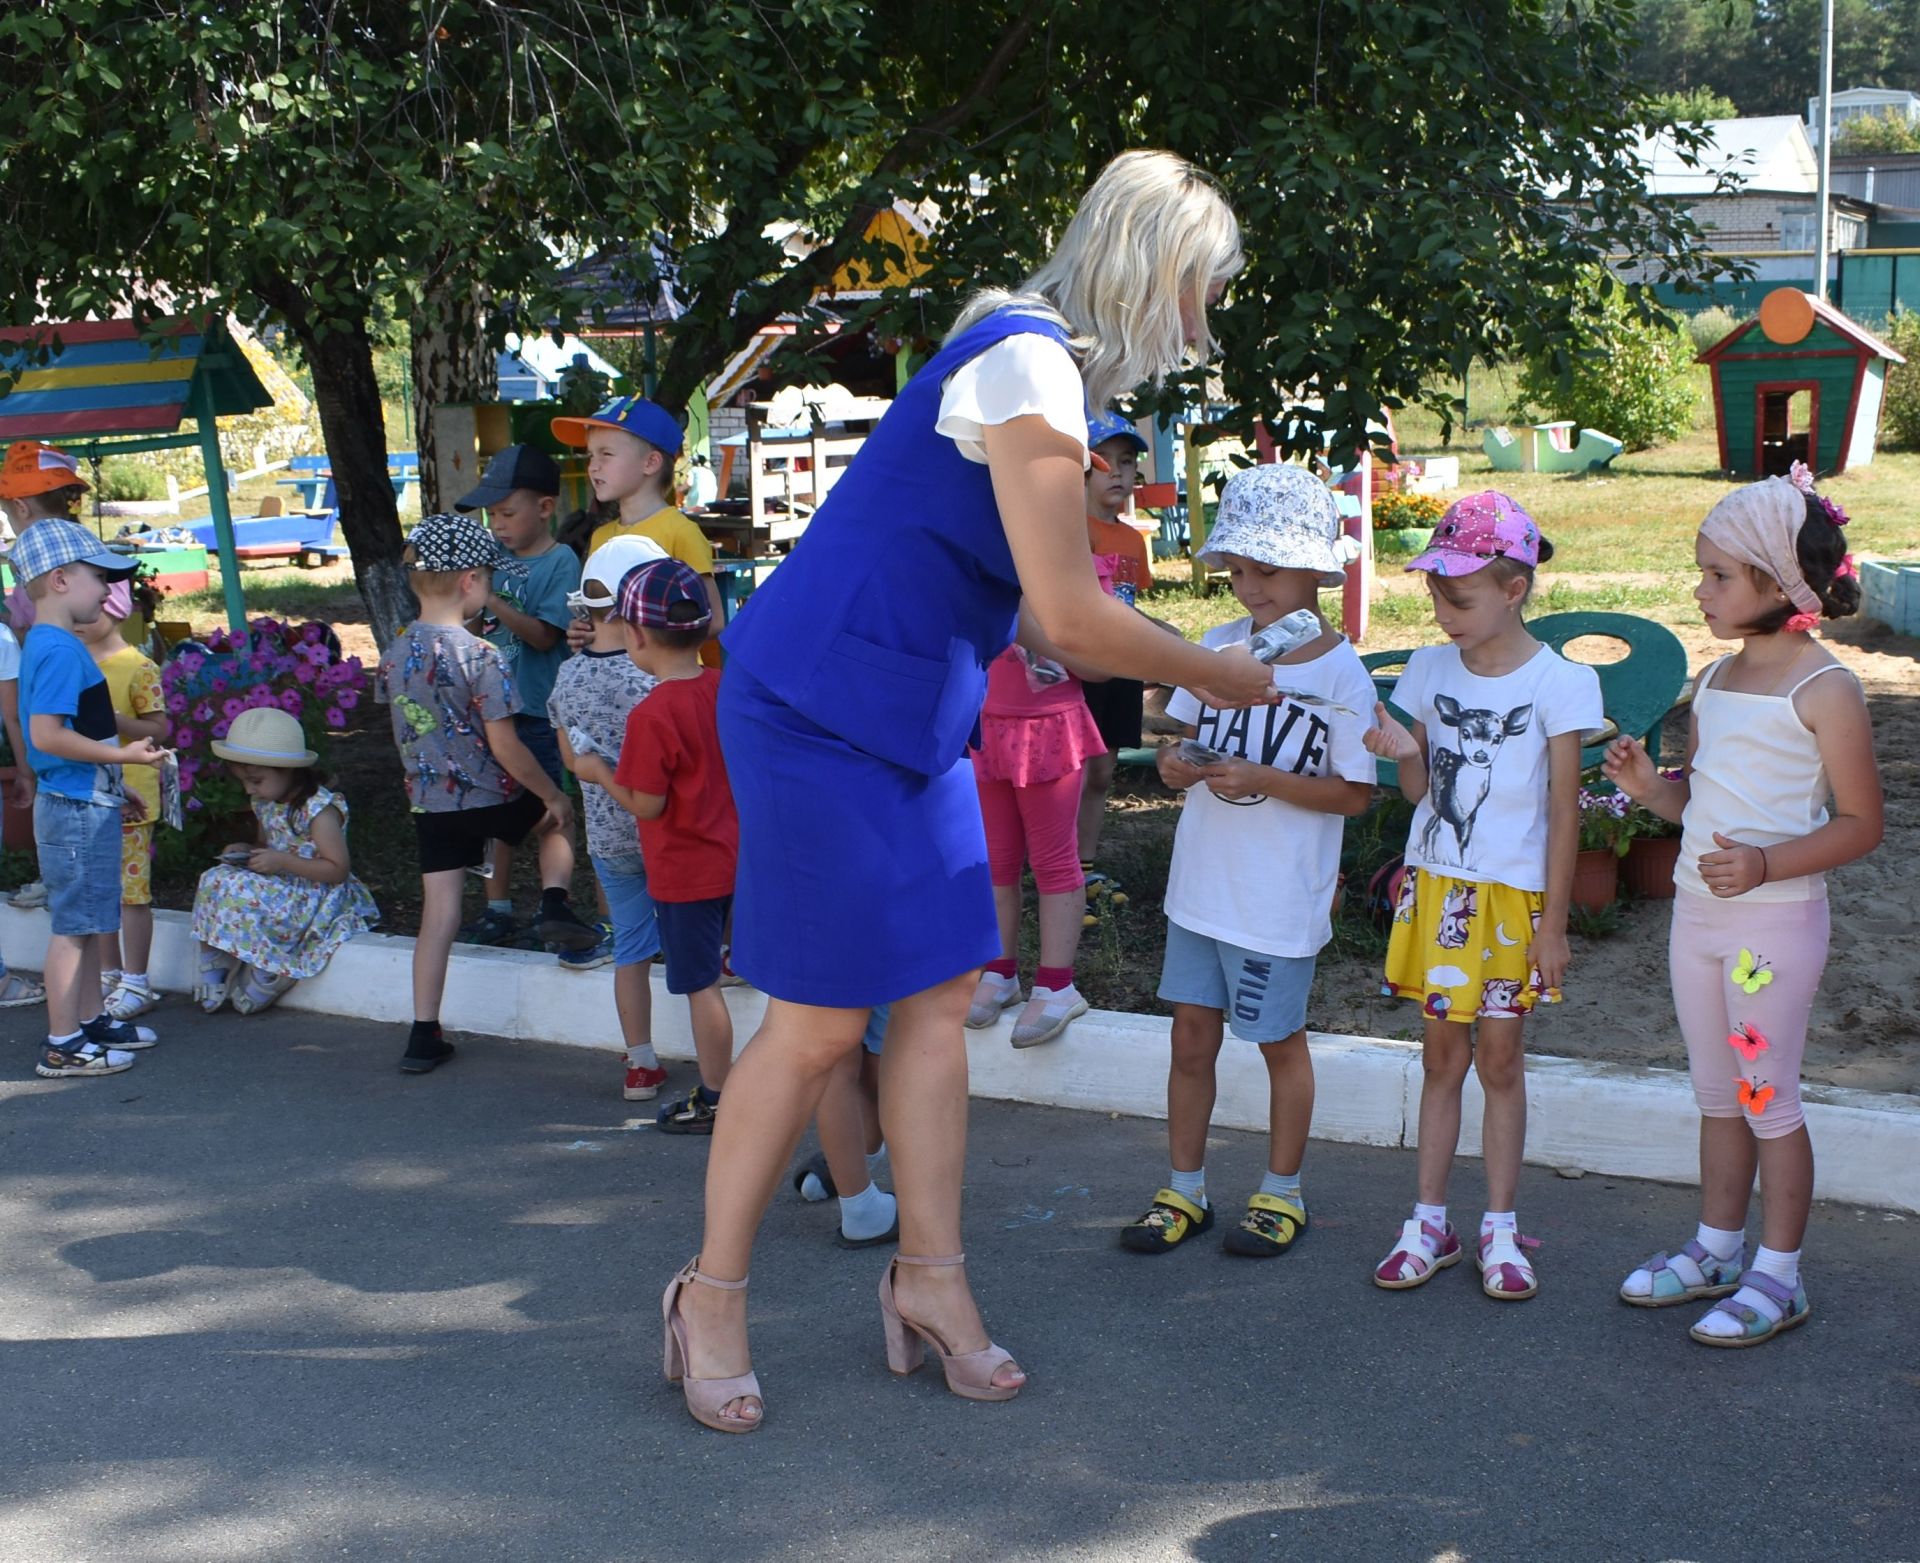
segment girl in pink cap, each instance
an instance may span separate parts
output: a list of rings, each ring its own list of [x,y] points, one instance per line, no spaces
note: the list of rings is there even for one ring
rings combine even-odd
[[[1621,1300],[1649,1309],[1719,1298],[1690,1328],[1692,1339],[1714,1347],[1758,1345],[1809,1317],[1798,1264],[1813,1191],[1813,1159],[1798,1080],[1812,1004],[1830,939],[1825,873],[1872,852],[1883,834],[1883,799],[1861,687],[1810,634],[1819,621],[1856,612],[1861,595],[1844,539],[1845,512],[1813,493],[1811,475],[1797,463],[1793,479],[1773,478],[1737,489],[1713,507],[1696,537],[1697,600],[1716,639],[1741,641],[1741,650],[1712,664],[1695,682],[1687,763],[1678,780],[1662,779],[1639,743],[1622,738],[1608,748],[1605,773],[1642,805],[1683,827],[1670,940],[1671,983],[1701,1120],[1701,1218],[1694,1238],[1676,1252],[1655,1254],[1625,1278]],[[1763,1241],[1746,1267],[1744,1230],[1757,1167],[1763,1196]]]
[[[1376,704],[1377,725],[1364,739],[1373,753],[1398,762],[1400,790],[1416,806],[1387,954],[1385,992],[1419,1000],[1424,1017],[1417,1202],[1373,1279],[1383,1289],[1414,1289],[1463,1257],[1463,1247],[1447,1217],[1447,1186],[1459,1136],[1463,1084],[1471,1065],[1486,1098],[1481,1132],[1488,1195],[1475,1253],[1483,1291],[1499,1301],[1531,1298],[1539,1288],[1514,1211],[1525,1138],[1524,1020],[1538,1001],[1555,995],[1569,961],[1566,927],[1577,835],[1581,737],[1604,723],[1598,676],[1532,638],[1522,618],[1537,566],[1553,552],[1526,511],[1505,495],[1488,490],[1457,500],[1435,530],[1432,547],[1406,567],[1425,573],[1437,622],[1448,643],[1414,651],[1394,691],[1394,701],[1413,721],[1411,731]]]

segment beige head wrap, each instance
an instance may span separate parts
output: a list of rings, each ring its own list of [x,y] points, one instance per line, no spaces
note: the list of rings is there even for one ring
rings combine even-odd
[[[1722,551],[1773,576],[1800,612],[1819,613],[1822,606],[1818,596],[1807,583],[1797,560],[1796,541],[1807,514],[1804,493],[1785,478],[1773,477],[1742,487],[1723,497],[1712,509],[1700,528],[1700,535]]]

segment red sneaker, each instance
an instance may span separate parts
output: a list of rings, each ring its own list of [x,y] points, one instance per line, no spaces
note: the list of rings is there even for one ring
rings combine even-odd
[[[664,1067],[649,1068],[630,1066],[626,1069],[623,1090],[623,1099],[629,1101],[639,1101],[653,1099],[668,1076]]]

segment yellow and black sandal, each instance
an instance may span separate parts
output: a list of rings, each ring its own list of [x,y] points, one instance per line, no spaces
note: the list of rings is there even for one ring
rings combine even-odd
[[[1256,1193],[1250,1197],[1247,1213],[1237,1227],[1227,1232],[1223,1245],[1227,1252],[1248,1257],[1276,1257],[1287,1253],[1308,1225],[1308,1216],[1303,1206],[1272,1195]]]
[[[1198,1206],[1172,1189],[1162,1188],[1156,1194],[1149,1210],[1135,1222],[1121,1229],[1120,1238],[1122,1246],[1133,1252],[1148,1254],[1164,1253],[1211,1227],[1214,1219],[1211,1209]]]

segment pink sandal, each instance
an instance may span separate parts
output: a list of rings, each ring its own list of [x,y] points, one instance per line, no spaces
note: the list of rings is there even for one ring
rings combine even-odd
[[[1443,1229],[1414,1217],[1404,1222],[1394,1247],[1373,1273],[1375,1284],[1386,1289],[1410,1289],[1423,1285],[1440,1270],[1458,1263],[1464,1253],[1451,1222]]]
[[[1482,1288],[1486,1295],[1497,1300],[1525,1300],[1538,1292],[1537,1278],[1523,1251],[1540,1248],[1540,1240],[1524,1236],[1511,1229],[1496,1229],[1482,1235],[1477,1243],[1476,1264],[1482,1275]]]
[[[681,1384],[689,1413],[704,1426],[726,1433],[749,1433],[758,1429],[764,1417],[764,1401],[754,1372],[723,1378],[696,1379],[690,1374],[686,1323],[678,1305],[681,1288],[693,1282],[726,1291],[744,1290],[749,1278],[726,1282],[700,1272],[697,1255],[671,1280],[663,1296],[664,1342],[664,1371],[667,1382]],[[760,1402],[761,1413],[751,1417],[727,1414],[724,1409],[730,1401],[750,1397]]]
[[[926,1346],[931,1346],[940,1359],[949,1391],[969,1400],[998,1402],[1013,1399],[1025,1385],[1006,1386],[994,1384],[993,1377],[1000,1367],[1014,1361],[1010,1353],[992,1343],[973,1352],[951,1353],[934,1331],[902,1316],[895,1303],[892,1283],[894,1266],[902,1264],[941,1267],[962,1265],[965,1254],[946,1257],[924,1257],[897,1255],[882,1276],[879,1288],[889,1370],[904,1377],[923,1365]]]

